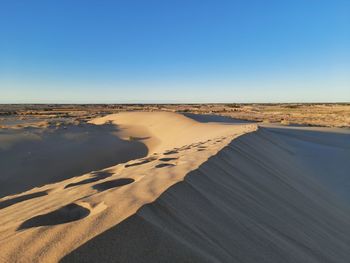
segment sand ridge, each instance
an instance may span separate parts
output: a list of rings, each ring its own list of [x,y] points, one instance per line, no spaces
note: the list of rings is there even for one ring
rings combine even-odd
[[[121,222],[132,215],[145,204],[153,202],[167,189],[184,178],[191,171],[196,169],[209,158],[217,153],[235,138],[245,133],[255,131],[258,127],[251,124],[236,126],[213,124],[202,124],[175,113],[123,113],[104,117],[91,121],[96,125],[102,125],[108,122],[116,124],[121,130],[118,135],[125,139],[141,141],[149,148],[147,156],[101,170],[92,172],[66,180],[36,188],[21,194],[0,199],[1,211],[0,239],[1,255],[0,260],[7,262],[10,258],[12,262],[55,262],[89,240]]]
[[[274,125],[236,124],[201,123],[178,114],[154,112],[150,113],[126,112],[92,120],[91,125],[116,125],[115,135],[125,141],[139,142],[148,149],[144,156],[65,180],[32,189],[26,192],[0,199],[0,262],[215,262],[277,262],[328,262],[347,263],[350,256],[350,215],[348,183],[350,144],[349,131],[320,128],[284,127]]]
[[[344,156],[349,156],[350,148],[349,141],[343,141],[342,145],[338,144],[337,136],[333,137],[330,131],[322,135],[315,134],[311,135],[302,130],[296,133],[283,130],[284,134],[276,128],[262,128],[255,132],[246,134],[235,139],[220,151],[186,176],[184,180],[175,184],[165,191],[153,202],[142,207],[136,213],[119,224],[86,243],[63,258],[62,262],[94,262],[98,261],[109,262],[244,262],[250,263],[261,262],[309,262],[313,263],[326,262],[348,263],[350,256],[350,208],[347,202],[342,202],[337,193],[328,183],[324,184],[320,177],[327,176],[336,181],[338,176],[342,176],[342,170],[350,171],[348,164],[338,157],[332,158],[333,152],[320,151],[329,158],[317,163],[318,168],[316,173],[310,173],[316,167],[306,156],[323,146],[315,142],[315,137],[328,136],[327,147],[331,146],[341,154],[345,147],[347,151]],[[329,174],[326,167],[336,166],[339,170]],[[293,140],[285,140],[286,135]]]

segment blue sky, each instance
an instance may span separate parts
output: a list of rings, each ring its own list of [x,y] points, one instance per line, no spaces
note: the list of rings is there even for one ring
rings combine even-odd
[[[0,6],[0,103],[59,102],[93,103],[172,102],[284,102],[350,101],[350,1],[344,0],[243,0],[239,1],[189,0],[130,0],[126,1],[88,0],[45,0],[41,1],[3,0]]]

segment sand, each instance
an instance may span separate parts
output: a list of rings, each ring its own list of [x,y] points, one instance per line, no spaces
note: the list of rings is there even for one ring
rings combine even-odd
[[[148,113],[131,112],[117,114],[91,120],[90,125],[115,125],[116,130],[113,134],[124,142],[136,142],[145,146],[147,151],[142,158],[135,158],[119,164],[32,189],[26,192],[0,199],[0,261],[5,262],[236,262],[348,262],[350,255],[350,211],[347,188],[349,165],[345,160],[350,155],[349,134],[340,132],[284,129],[277,127],[259,127],[255,124],[202,123],[179,114],[159,112]],[[322,162],[316,162],[320,158],[314,153],[322,152]],[[136,149],[128,148],[125,152],[133,153]]]
[[[2,171],[0,174],[0,197],[18,193],[51,183],[59,182],[66,179],[84,174],[93,170],[97,170],[138,158],[146,156],[148,152],[147,148],[142,142],[136,141],[122,140],[115,134],[119,130],[113,125],[100,125],[98,126],[86,124],[84,125],[75,125],[63,126],[56,128],[45,128],[7,129],[0,130],[0,166]]]

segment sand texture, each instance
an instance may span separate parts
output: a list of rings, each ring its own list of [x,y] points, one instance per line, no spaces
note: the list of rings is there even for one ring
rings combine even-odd
[[[293,128],[243,123],[216,123],[211,120],[200,122],[177,113],[159,112],[125,112],[92,119],[85,129],[108,129],[108,136],[98,133],[82,142],[71,137],[74,155],[69,155],[70,148],[60,148],[66,157],[60,157],[61,165],[57,168],[45,162],[41,162],[42,169],[47,172],[63,167],[70,167],[69,174],[39,180],[34,183],[26,183],[25,187],[33,189],[17,194],[9,195],[0,199],[0,262],[279,262],[350,262],[350,243],[349,170],[350,143],[348,131],[340,130],[309,128]],[[115,161],[103,163],[104,157],[92,165],[99,152],[119,147],[124,144],[124,149],[114,152]],[[102,168],[88,171],[74,171],[76,155],[89,164],[85,169]],[[15,173],[18,179],[10,183],[4,192],[14,193],[19,190],[20,173]],[[13,156],[20,151],[14,149],[22,145],[8,141],[7,148],[1,151],[13,151]],[[57,141],[43,136],[40,140],[44,146]],[[35,180],[35,172],[25,175],[27,182]],[[39,164],[34,162],[26,167],[34,169]],[[101,140],[105,142],[101,148],[96,146]],[[90,140],[96,140],[96,145],[92,148]],[[2,177],[5,183],[11,181],[6,177]]]

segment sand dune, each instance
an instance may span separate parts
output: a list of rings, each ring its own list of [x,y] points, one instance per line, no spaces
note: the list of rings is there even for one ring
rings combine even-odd
[[[47,184],[57,182],[95,170],[100,169],[128,161],[136,158],[140,158],[147,155],[148,151],[146,146],[141,142],[137,141],[123,140],[116,135],[118,131],[117,127],[113,125],[68,125],[68,126],[56,128],[28,128],[20,130],[0,130],[0,165],[1,169],[0,178],[0,197],[21,192]]]
[[[264,129],[239,137],[218,153],[186,176],[184,181],[176,184],[166,191],[153,203],[143,207],[134,215],[85,244],[64,258],[63,262],[93,262],[98,259],[104,262],[344,262],[348,262],[350,257],[350,217],[349,208],[344,205],[326,188],[327,184],[318,183],[317,177],[307,174],[315,165],[307,160],[301,161],[296,151],[311,151],[318,144],[300,147],[290,142],[284,140],[284,136],[291,136],[288,132],[282,135],[275,129]],[[300,144],[311,144],[310,140],[303,138],[298,134],[293,138]],[[320,171],[336,160],[332,159],[319,164]],[[348,169],[348,164],[341,161],[337,163],[339,169]],[[321,176],[333,176],[325,170]]]
[[[117,133],[120,138],[128,140],[127,139],[141,140],[147,147],[150,155],[156,152],[161,152],[175,148],[184,146],[222,136],[240,131],[242,127],[255,127],[254,125],[237,127],[235,128],[216,123],[201,123],[195,120],[185,117],[184,115],[166,112],[157,112],[153,113],[145,112],[126,112],[124,113],[114,114],[93,120],[89,123],[98,124],[112,123],[117,125],[119,132]]]
[[[256,125],[233,126],[213,124],[202,124],[178,114],[170,113],[124,113],[97,119],[90,122],[99,125],[104,125],[111,122],[117,125],[117,130],[114,134],[121,140],[141,143],[147,147],[147,153],[145,157],[128,161],[118,165],[87,173],[83,175],[33,189],[24,193],[0,199],[0,216],[1,220],[0,233],[1,258],[5,261],[22,262],[40,261],[45,262],[56,262],[65,255],[94,237],[113,227],[133,214],[145,204],[150,203],[157,199],[167,188],[183,179],[189,171],[196,169],[211,156],[218,152],[234,138],[242,134],[256,130]]]
[[[34,189],[21,194],[0,199],[0,261],[7,262],[151,262],[347,262],[350,257],[350,213],[344,183],[350,181],[344,176],[349,169],[346,159],[350,150],[349,144],[340,142],[347,140],[349,134],[331,134],[327,131],[315,137],[311,131],[280,129],[273,127],[263,127],[258,130],[256,124],[201,123],[174,113],[143,113],[116,114],[92,120],[91,125],[115,124],[117,128],[115,135],[123,141],[135,141],[147,146],[147,155],[120,164]],[[313,153],[322,147],[330,147],[333,151],[323,151],[322,162],[317,164],[318,157]],[[326,167],[338,168],[332,177]]]

